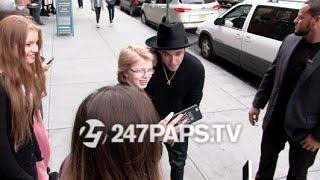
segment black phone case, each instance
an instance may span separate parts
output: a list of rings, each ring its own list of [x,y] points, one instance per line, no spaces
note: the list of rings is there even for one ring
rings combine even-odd
[[[243,167],[242,172],[243,170],[243,178],[241,179],[246,180],[253,180],[252,173],[252,162],[249,160],[248,160]]]
[[[51,59],[46,63],[47,65],[51,64],[54,59],[53,57],[52,59]]]
[[[180,114],[184,114],[185,115],[181,118],[180,122],[185,120],[186,119],[187,119],[187,123],[185,124],[190,124],[195,122],[201,119],[202,119],[202,114],[198,106],[199,105],[194,105],[190,107],[179,112],[175,114],[174,115],[171,119],[170,121],[172,120]]]

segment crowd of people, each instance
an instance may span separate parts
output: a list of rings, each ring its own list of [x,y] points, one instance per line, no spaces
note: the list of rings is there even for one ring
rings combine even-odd
[[[118,60],[117,84],[99,88],[87,96],[79,106],[74,121],[71,144],[71,150],[60,167],[60,179],[73,180],[105,179],[126,180],[157,180],[164,179],[160,166],[163,143],[168,152],[171,169],[170,176],[172,180],[184,180],[184,169],[188,147],[188,137],[181,142],[170,139],[164,143],[160,137],[157,141],[151,141],[150,136],[143,136],[142,141],[125,139],[122,143],[114,143],[111,138],[115,136],[113,125],[120,124],[125,128],[136,124],[159,125],[165,129],[169,126],[184,125],[181,114],[172,120],[173,112],[178,112],[195,104],[200,105],[203,95],[205,72],[203,65],[197,58],[186,52],[186,48],[197,42],[197,36],[185,32],[183,23],[161,23],[158,28],[157,35],[146,40],[145,45],[129,45],[121,50]],[[307,178],[308,168],[313,164],[320,145],[320,97],[319,93],[320,87],[320,0],[308,0],[300,10],[294,22],[296,26],[295,33],[286,37],[281,46],[275,61],[264,76],[249,112],[249,121],[253,125],[257,122],[260,111],[269,102],[264,120],[260,162],[256,179],[266,180],[273,179],[278,156],[287,141],[290,145],[288,180],[302,180]],[[0,179],[58,179],[57,173],[49,172],[50,148],[46,132],[42,123],[41,100],[46,94],[46,77],[45,72],[49,67],[41,56],[42,42],[41,28],[33,21],[25,17],[11,13],[0,13],[0,167]],[[92,119],[100,120],[104,126],[101,132],[106,138],[94,148],[85,147],[86,137],[80,133],[87,121]],[[98,23],[101,7],[97,0],[92,0]],[[137,137],[143,132],[137,131]],[[175,129],[178,135],[180,129]]]

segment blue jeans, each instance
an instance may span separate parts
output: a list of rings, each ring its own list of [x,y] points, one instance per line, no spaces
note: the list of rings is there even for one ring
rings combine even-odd
[[[41,6],[41,2],[39,1],[35,2],[33,2],[39,5],[35,8],[30,8],[30,13],[36,23],[41,24],[42,24],[41,20],[40,19]]]

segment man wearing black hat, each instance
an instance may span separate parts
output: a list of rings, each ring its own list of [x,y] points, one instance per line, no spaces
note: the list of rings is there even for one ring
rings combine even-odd
[[[146,45],[156,50],[158,62],[155,69],[155,72],[145,90],[152,99],[161,119],[171,112],[178,112],[195,104],[199,105],[202,98],[203,93],[202,93],[205,75],[204,67],[198,59],[186,52],[185,48],[188,47],[197,42],[198,38],[196,35],[188,34],[185,32],[182,22],[176,23],[161,23],[158,28],[157,35],[146,40]],[[182,180],[183,178],[185,161],[187,157],[188,140],[186,137],[184,142],[178,142],[172,145],[166,144],[168,152],[171,169],[171,180]]]

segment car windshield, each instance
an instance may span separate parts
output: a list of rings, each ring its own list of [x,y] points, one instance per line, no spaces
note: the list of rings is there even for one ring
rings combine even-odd
[[[178,0],[183,4],[204,4],[209,3],[216,2],[216,0]]]

